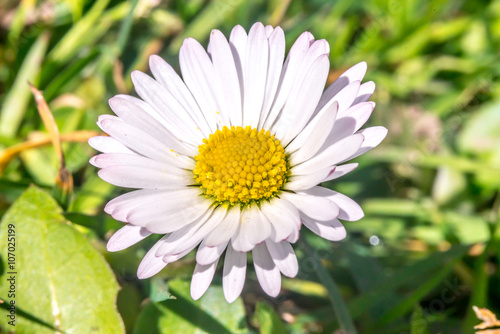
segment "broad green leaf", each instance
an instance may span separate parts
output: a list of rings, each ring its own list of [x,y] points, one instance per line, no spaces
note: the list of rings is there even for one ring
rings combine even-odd
[[[138,318],[133,333],[138,334],[148,333],[155,334],[180,333],[186,334],[213,333],[221,334],[226,333],[244,333],[248,332],[245,319],[245,310],[241,298],[230,304],[224,299],[222,288],[214,285],[210,286],[205,295],[196,301],[192,300],[190,293],[190,283],[182,280],[171,280],[169,283],[169,291],[177,299],[171,299],[158,303],[149,303],[145,305]]]
[[[279,317],[271,306],[263,302],[259,302],[256,307],[255,315],[257,319],[259,326],[259,332],[262,334],[277,334],[288,333],[284,325]]]
[[[412,314],[410,318],[410,322],[411,334],[427,334],[429,333],[428,324],[429,326],[428,321],[424,316],[423,310],[421,306],[420,305],[416,305]]]
[[[0,226],[0,252],[4,268],[0,283],[0,298],[6,301],[10,301],[9,293],[10,285],[7,280],[15,271],[16,290],[15,303],[19,310],[16,320],[16,332],[21,333],[53,334],[52,326],[62,332],[75,333],[124,333],[124,327],[115,305],[118,288],[117,283],[110,269],[102,257],[85,238],[70,224],[63,218],[61,209],[49,194],[32,185],[12,206],[5,215]],[[15,264],[11,267],[8,262],[7,239],[14,230],[16,240],[15,247]],[[0,326],[7,331],[13,329],[7,322],[6,310],[1,310]]]

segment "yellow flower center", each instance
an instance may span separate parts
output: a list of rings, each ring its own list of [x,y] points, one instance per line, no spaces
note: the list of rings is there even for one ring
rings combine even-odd
[[[195,179],[204,192],[205,196],[215,199],[219,203],[237,204],[244,205],[275,197],[287,179],[287,163],[283,147],[280,143],[269,131],[253,129],[249,126],[245,128],[232,126],[230,130],[227,126],[217,131],[208,138],[203,140],[204,144],[200,145],[198,149],[199,154],[195,157],[196,163],[194,174]]]

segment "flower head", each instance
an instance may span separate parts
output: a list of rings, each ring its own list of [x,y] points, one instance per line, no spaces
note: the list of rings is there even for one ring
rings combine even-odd
[[[219,30],[212,30],[208,51],[192,38],[185,39],[180,51],[181,78],[161,57],[151,56],[149,65],[155,79],[137,70],[131,74],[139,98],[125,95],[114,96],[109,103],[116,116],[102,115],[97,123],[109,136],[92,137],[88,144],[103,153],[92,158],[90,163],[100,168],[99,177],[116,186],[137,189],[115,198],[106,205],[105,211],[126,225],[112,236],[107,245],[109,252],[122,250],[153,234],[164,235],[143,258],[138,270],[139,279],[150,277],[197,247],[196,263],[190,291],[194,299],[199,299],[211,284],[219,260],[224,252],[223,288],[226,299],[231,303],[241,294],[246,275],[247,253],[251,251],[257,277],[264,291],[271,296],[279,295],[282,275],[293,277],[298,273],[298,262],[291,244],[297,241],[302,224],[327,240],[341,240],[347,235],[339,219],[351,221],[360,219],[364,214],[358,204],[344,195],[317,185],[345,174],[358,167],[356,163],[345,163],[378,145],[388,132],[382,126],[360,130],[376,105],[367,101],[375,89],[374,82],[360,83],[367,69],[364,62],[353,66],[323,92],[329,70],[328,43],[324,40],[315,41],[311,33],[305,32],[296,41],[285,59],[285,37],[282,29],[255,23],[248,33],[239,25],[234,28],[228,41]]]

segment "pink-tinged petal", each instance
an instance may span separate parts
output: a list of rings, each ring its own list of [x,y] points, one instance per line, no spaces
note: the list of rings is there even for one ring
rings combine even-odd
[[[243,125],[246,126],[250,125],[254,128],[258,126],[264,98],[267,75],[269,52],[269,47],[264,26],[258,22],[253,25],[249,32],[247,42],[244,66],[244,71],[245,75],[244,79],[243,118]]]
[[[326,197],[317,196],[313,196],[306,193],[289,193],[283,192],[281,197],[289,201],[299,209],[300,211],[313,219],[323,221],[327,221],[338,217],[340,212],[339,206],[333,201]]]
[[[322,221],[316,221],[306,216],[302,216],[302,221],[306,227],[310,229],[314,233],[327,240],[334,241],[338,241],[343,240],[346,236],[346,231],[344,227],[338,219],[334,219],[326,222]]]
[[[357,163],[349,163],[351,164],[347,164],[336,166],[330,173],[322,182],[324,182],[332,180],[340,177],[347,174],[357,168],[359,164]]]
[[[168,237],[168,235],[166,235],[158,241],[147,253],[142,260],[138,268],[137,275],[139,279],[145,279],[151,277],[155,275],[163,269],[167,264],[167,263],[163,261],[161,257],[156,257],[155,254],[157,250]]]
[[[292,175],[291,179],[283,187],[288,190],[297,191],[301,190],[308,189],[317,185],[325,180],[332,171],[333,167],[329,167],[304,175]]]
[[[124,145],[113,138],[108,136],[96,136],[88,139],[88,143],[91,147],[101,152],[106,153],[127,153],[132,154],[133,152]]]
[[[316,154],[317,155],[299,165],[292,167],[292,173],[303,175],[307,173],[311,173],[335,165],[344,160],[350,157],[359,150],[363,142],[364,138],[362,134],[358,133],[345,138],[337,142]]]
[[[246,273],[247,259],[247,252],[240,252],[233,250],[230,243],[226,251],[223,272],[223,289],[224,295],[227,301],[231,303],[237,299],[240,295],[244,285]]]
[[[325,197],[337,204],[340,210],[338,217],[340,219],[351,221],[356,221],[363,218],[364,214],[361,208],[355,201],[348,197],[342,194],[327,188],[317,186],[307,190],[303,191],[304,194],[308,194],[314,196],[318,196]]]
[[[357,96],[352,105],[356,105],[356,104],[368,101],[375,89],[375,84],[372,80],[361,85],[359,90]]]
[[[298,263],[297,258],[293,249],[289,242],[285,241],[278,243],[272,242],[274,241],[266,240],[266,245],[269,251],[271,257],[278,268],[282,274],[288,277],[292,278],[296,276],[298,272]]]
[[[300,216],[297,208],[288,201],[283,199],[275,198],[270,203],[261,205],[262,214],[265,214],[272,226],[272,231],[270,237],[273,241],[279,242],[285,239],[296,230],[300,229]]]
[[[332,129],[325,142],[336,142],[348,136],[352,135],[362,127],[370,117],[375,106],[375,102],[364,102],[351,107],[345,111],[343,115],[336,120],[335,124]]]
[[[229,43],[221,32],[217,30],[213,30],[210,36],[211,56],[215,72],[219,76],[222,88],[223,98],[227,105],[227,113],[232,126],[242,126],[242,99],[240,83],[233,55]]]
[[[194,300],[198,300],[207,290],[211,283],[217,267],[218,259],[216,261],[207,265],[202,265],[198,263],[196,266],[192,277],[190,290],[191,296]]]
[[[205,244],[210,247],[218,246],[219,245],[228,242],[237,230],[240,217],[240,208],[234,208],[229,210],[226,216],[219,225],[210,232],[205,239]]]
[[[139,226],[125,225],[120,229],[112,235],[107,244],[107,251],[114,252],[123,250],[137,243],[152,234],[145,229]]]
[[[385,127],[380,126],[376,126],[360,130],[358,133],[363,135],[365,139],[358,151],[348,158],[340,162],[351,160],[369,151],[379,145],[383,140],[386,136],[388,131]]]
[[[203,241],[200,245],[197,252],[196,257],[196,262],[202,265],[207,265],[212,263],[218,260],[218,259],[222,254],[226,248],[228,243],[224,243],[217,246],[210,247],[206,246],[205,241]]]
[[[271,257],[267,248],[266,244],[261,244],[256,246],[252,252],[253,256],[253,260],[256,273],[258,280],[262,288],[266,293],[272,297],[276,297],[279,293],[281,289],[281,278],[280,271],[276,265]]]

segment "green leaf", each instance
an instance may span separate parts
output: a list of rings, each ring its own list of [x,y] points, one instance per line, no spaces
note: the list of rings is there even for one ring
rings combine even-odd
[[[428,325],[428,321],[424,316],[423,310],[421,306],[420,305],[416,305],[414,310],[411,316],[410,321],[411,334],[428,334],[429,332]]]
[[[181,333],[185,334],[212,333],[216,334],[229,333],[248,333],[245,323],[245,311],[241,297],[229,305],[224,298],[221,286],[211,286],[207,291],[203,297],[196,301],[192,300],[190,293],[190,283],[182,280],[173,280],[169,282],[169,292],[177,298],[171,299],[158,303],[147,303],[139,315],[133,333],[138,334],[149,333],[147,334]]]
[[[0,252],[4,266],[0,284],[0,297],[7,302],[15,299],[15,305],[24,313],[18,312],[16,320],[16,332],[21,333],[55,333],[50,327],[57,328],[60,332],[77,333],[124,333],[124,327],[115,305],[118,289],[118,285],[110,269],[102,257],[76,229],[63,218],[61,209],[49,194],[32,185],[9,209],[0,225]],[[6,310],[1,310],[0,325],[7,332],[13,328],[7,324],[8,319]],[[15,232],[15,250],[7,254],[9,244],[7,239]],[[9,295],[10,285],[7,279],[15,275],[15,297]],[[8,261],[13,252],[15,256],[15,263],[11,265]]]
[[[255,313],[259,326],[260,332],[262,334],[275,334],[288,333],[284,325],[279,317],[271,306],[267,304],[262,302],[258,302]]]

